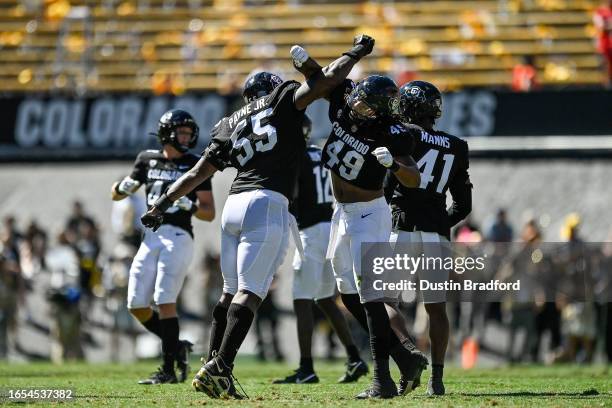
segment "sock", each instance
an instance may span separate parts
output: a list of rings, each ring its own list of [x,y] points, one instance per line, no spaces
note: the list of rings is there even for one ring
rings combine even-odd
[[[369,329],[370,339],[370,343],[374,365],[374,378],[382,381],[391,380],[389,369],[389,356],[391,332],[388,315],[383,302],[366,302],[364,305]]]
[[[217,303],[214,308],[212,313],[213,319],[211,326],[208,354],[207,361],[211,361],[213,351],[218,351],[221,345],[223,338],[224,333],[226,329],[227,321],[227,317],[228,309],[224,307],[221,303]]]
[[[172,318],[162,319],[159,321],[162,332],[162,346],[163,366],[163,370],[168,373],[174,373],[174,364],[176,359],[179,337],[179,324],[177,316]]]
[[[161,339],[162,337],[162,333],[161,329],[159,316],[158,312],[154,311],[150,319],[142,323],[145,328],[150,332],[156,335]]]
[[[431,376],[432,378],[441,379],[443,376],[443,371],[444,365],[442,364],[432,364],[432,372]]]
[[[351,362],[355,362],[361,360],[360,356],[359,351],[355,345],[350,345],[346,347],[346,351],[348,356],[348,360]]]
[[[353,316],[358,322],[364,330],[369,331],[368,326],[366,314],[363,306],[360,301],[359,294],[341,294],[341,298],[344,304],[347,309]]]
[[[247,307],[233,302],[228,309],[227,318],[227,325],[219,351],[219,355],[228,366],[232,365],[235,359],[236,355],[248,332],[254,317],[254,313]]]
[[[342,300],[345,306],[365,330],[369,333],[368,323],[364,306],[361,302],[358,294],[341,294]],[[402,353],[407,352],[402,346],[394,332],[392,330],[389,323],[388,331],[390,343],[388,348],[390,356],[397,362],[399,359]],[[386,320],[389,321],[388,316],[385,309]]]
[[[313,359],[311,358],[300,358],[300,363],[299,365],[301,370],[307,373],[312,373],[314,372],[313,363]]]

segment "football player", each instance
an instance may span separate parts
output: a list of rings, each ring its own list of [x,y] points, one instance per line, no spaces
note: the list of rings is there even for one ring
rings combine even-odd
[[[439,256],[447,251],[450,238],[450,228],[465,218],[471,211],[471,184],[468,172],[468,146],[466,142],[452,135],[434,129],[435,122],[441,115],[441,94],[433,84],[422,81],[411,81],[400,88],[400,113],[407,124],[417,132],[413,154],[421,173],[420,182],[416,187],[407,186],[397,180],[395,175],[389,173],[385,188],[387,197],[391,197],[394,228],[391,241],[401,243],[412,243],[419,246],[426,256]],[[431,345],[432,371],[426,392],[430,395],[444,395],[443,373],[444,361],[449,335],[449,324],[446,312],[446,294],[442,291],[422,291],[423,301],[430,320],[429,334]],[[427,281],[445,282],[448,278],[448,270],[428,270]],[[449,191],[453,201],[451,207],[446,209],[446,196]]]
[[[297,194],[291,205],[291,211],[296,217],[302,246],[304,253],[303,260],[298,250],[295,251],[293,263],[294,274],[293,285],[293,302],[296,319],[300,357],[300,364],[295,373],[274,382],[300,384],[320,382],[314,370],[311,353],[314,322],[313,304],[315,303],[323,312],[345,347],[348,355],[347,370],[338,382],[343,383],[355,382],[368,372],[368,367],[362,359],[350,333],[346,320],[335,301],[335,281],[329,260],[325,258],[329,237],[333,198],[329,170],[323,167],[321,161],[321,149],[315,145],[309,145],[303,158],[299,176]],[[313,125],[306,115],[303,127],[304,138],[308,141]]]
[[[149,379],[141,380],[139,384],[177,383],[174,365],[176,361],[179,372],[178,381],[184,381],[188,372],[188,354],[191,349],[191,342],[179,340],[179,324],[177,316],[176,301],[192,258],[193,246],[192,216],[209,222],[215,217],[215,212],[210,180],[206,180],[196,186],[190,194],[174,201],[166,208],[161,217],[161,227],[155,231],[145,231],[142,242],[133,260],[129,275],[127,304],[131,314],[142,323],[145,328],[160,338],[162,343],[163,364]],[[161,150],[146,150],[138,154],[131,174],[112,185],[112,200],[119,201],[136,192],[141,185],[145,185],[147,205],[151,207],[171,183],[183,175],[197,163],[198,157],[188,152],[197,143],[199,128],[192,116],[183,110],[174,109],[167,112],[160,118],[156,135],[161,145]],[[159,311],[150,308],[153,300]]]
[[[410,186],[417,186],[420,181],[420,175],[411,155],[413,133],[396,120],[397,110],[399,102],[397,85],[388,77],[373,75],[355,84],[349,80],[345,80],[328,94],[329,105],[329,118],[332,123],[332,131],[324,147],[322,159],[324,165],[331,170],[333,190],[337,204],[333,214],[328,253],[331,257],[333,269],[343,302],[351,313],[370,334],[370,342],[374,366],[374,375],[370,387],[358,395],[357,399],[374,398],[391,398],[398,395],[397,387],[390,375],[388,362],[390,354],[398,365],[402,374],[402,381],[409,385],[403,391],[408,391],[417,384],[421,373],[427,364],[427,359],[417,350],[411,351],[402,344],[391,328],[382,293],[361,286],[361,242],[388,242],[391,231],[391,213],[383,194],[383,180],[388,169],[393,172],[401,183]],[[298,60],[296,67],[308,78],[314,68],[303,68]]]
[[[238,169],[222,214],[221,266],[224,279],[223,295],[214,310],[209,357],[193,381],[194,388],[214,398],[241,398],[234,385],[233,364],[238,350],[247,334],[255,313],[267,293],[274,274],[286,254],[291,217],[287,207],[296,183],[300,163],[306,148],[301,128],[306,108],[312,102],[326,95],[346,78],[354,64],[373,50],[374,40],[366,35],[356,37],[352,49],[301,84],[295,81],[283,81],[276,75],[264,72],[258,73],[247,79],[243,92],[245,105],[220,121],[211,132],[212,140],[195,167],[171,186],[166,194],[162,195],[142,219],[144,226],[157,229],[162,214],[173,202],[191,191],[218,170],[231,166]]]

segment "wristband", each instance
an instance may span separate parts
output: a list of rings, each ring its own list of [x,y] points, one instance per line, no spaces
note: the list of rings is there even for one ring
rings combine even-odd
[[[355,49],[352,49],[348,51],[343,53],[342,55],[345,55],[357,61],[361,60],[360,59],[359,55],[353,50]]]
[[[154,203],[153,206],[163,213],[169,208],[173,205],[173,203],[168,197],[166,194],[162,194]]]
[[[393,162],[391,166],[389,168],[393,173],[397,172],[400,168],[400,166],[394,159]]]

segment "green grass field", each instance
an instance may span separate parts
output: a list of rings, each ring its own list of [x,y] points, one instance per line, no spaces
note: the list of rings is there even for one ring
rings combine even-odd
[[[317,362],[316,367],[321,383],[311,385],[271,385],[271,379],[286,375],[291,368],[282,364],[264,364],[248,359],[240,359],[234,372],[250,396],[250,401],[227,401],[211,400],[204,394],[194,392],[188,383],[175,385],[153,386],[143,386],[136,384],[136,380],[154,369],[155,362],[141,362],[127,365],[107,364],[69,364],[57,366],[47,363],[0,365],[0,388],[5,396],[8,389],[39,388],[69,388],[73,390],[75,398],[70,402],[55,405],[87,407],[125,406],[136,407],[201,406],[227,406],[272,407],[300,406],[315,407],[340,406],[431,406],[454,407],[472,406],[481,407],[495,406],[584,407],[612,406],[612,375],[602,367],[579,367],[575,366],[533,367],[526,366],[485,370],[481,369],[469,371],[447,368],[445,378],[448,395],[436,398],[429,398],[424,395],[425,389],[423,385],[407,396],[383,401],[354,401],[353,396],[367,386],[367,381],[363,379],[357,384],[341,385],[334,383],[342,373],[343,365]],[[0,405],[11,404],[7,397],[2,397]],[[48,402],[36,402],[39,406],[51,404]],[[191,366],[199,368],[199,364],[194,361]],[[426,381],[429,370],[422,377]]]

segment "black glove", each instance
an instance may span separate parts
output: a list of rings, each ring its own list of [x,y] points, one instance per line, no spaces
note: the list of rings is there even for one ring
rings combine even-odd
[[[348,56],[358,61],[362,58],[368,55],[372,52],[374,46],[375,40],[371,37],[362,33],[354,38],[353,47],[352,49],[342,54]]]
[[[154,232],[160,227],[163,221],[163,213],[159,212],[152,213],[150,210],[141,217],[141,221],[144,227],[152,229]]]

